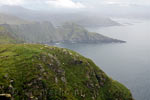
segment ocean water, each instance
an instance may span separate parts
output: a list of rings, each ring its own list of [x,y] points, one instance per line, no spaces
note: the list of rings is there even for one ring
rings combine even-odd
[[[101,44],[56,44],[55,46],[67,48],[71,49],[78,52],[86,57],[90,58],[91,59],[105,72],[111,77],[127,86],[131,91],[135,100],[150,100],[150,20],[143,20],[123,19],[114,19],[119,22],[123,25],[121,26],[103,27],[97,28],[88,29],[88,30],[100,33],[107,36],[127,41],[127,43],[119,44],[121,43]]]

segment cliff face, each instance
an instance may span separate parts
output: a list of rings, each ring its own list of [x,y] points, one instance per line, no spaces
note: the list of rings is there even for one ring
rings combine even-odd
[[[74,23],[65,23],[64,25],[57,27],[57,28],[53,26],[50,22],[40,22],[42,23],[37,22],[37,23],[28,24],[14,25],[4,25],[9,31],[10,29],[12,33],[16,34],[16,36],[20,37],[20,38],[28,43],[58,43],[56,42],[65,43],[103,43],[120,42],[125,42],[120,40],[110,38],[97,33],[90,32],[86,30],[86,29],[81,26]]]
[[[36,22],[23,20],[23,19],[10,15],[2,13],[0,13],[0,26],[4,27],[7,31],[16,37],[21,39],[21,40],[26,42],[29,43],[58,43],[56,42],[65,43],[102,43],[121,42],[125,42],[120,40],[110,38],[97,33],[90,32],[88,31],[83,27],[82,26],[90,25],[90,21],[89,23],[85,23],[81,21],[76,21],[74,23],[73,18],[71,22],[71,19],[68,23],[62,24],[64,25],[59,24],[59,27],[55,27],[51,22],[47,21]],[[102,25],[103,21],[102,21],[98,22],[100,23],[101,22]],[[94,25],[98,26],[100,25],[97,25],[93,23]],[[84,16],[83,18],[85,19]],[[62,20],[61,17],[60,19]],[[110,22],[112,21],[107,21]],[[78,22],[82,22],[80,23]],[[83,23],[84,25],[82,25]],[[78,24],[75,24],[76,23]]]
[[[0,44],[5,44],[12,43],[16,43],[23,42],[16,38],[18,37],[16,36],[13,34],[12,34],[6,30],[3,26],[0,26]]]
[[[94,32],[90,32],[88,31],[83,27],[77,24],[73,23],[66,23],[64,24],[56,30],[58,30],[58,34],[59,32],[61,36],[62,33],[63,37],[62,35],[64,42],[68,42],[83,43],[108,43],[117,42],[115,43],[119,42],[122,43],[126,41],[116,40],[118,39],[113,39],[108,37]]]
[[[67,49],[61,48],[52,47],[44,45],[39,45],[23,44],[21,45],[0,45],[0,98],[5,97],[11,98],[15,100],[133,100],[130,91],[124,86],[116,81],[115,81],[110,78],[100,69],[89,59],[84,57],[77,53]]]
[[[23,40],[29,43],[40,43],[53,42],[60,41],[61,38],[57,32],[55,27],[49,22],[34,22],[36,23],[29,24],[13,25],[9,25],[9,29],[8,28],[8,26],[5,27],[8,29],[9,30],[13,30],[11,31],[18,36]]]

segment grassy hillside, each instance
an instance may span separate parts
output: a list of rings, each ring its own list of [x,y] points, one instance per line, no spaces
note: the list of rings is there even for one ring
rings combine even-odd
[[[84,57],[77,53],[73,51],[67,49],[54,47],[51,47],[44,45],[22,44],[18,45],[0,45],[0,99],[3,96],[11,97],[14,100],[133,100],[130,91],[124,86],[118,82],[111,79],[89,59]]]

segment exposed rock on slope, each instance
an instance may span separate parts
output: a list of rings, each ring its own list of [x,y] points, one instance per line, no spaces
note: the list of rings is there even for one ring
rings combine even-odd
[[[64,41],[64,42],[68,42],[83,43],[105,43],[118,42],[122,43],[126,41],[116,40],[118,39],[113,39],[103,35],[96,33],[87,31],[85,28],[77,24],[73,23],[65,23],[65,24],[58,28],[58,32],[64,36],[62,36]]]
[[[28,43],[58,43],[56,42],[65,43],[75,43],[103,43],[120,42],[120,43],[125,42],[120,40],[110,38],[96,33],[89,32],[81,26],[74,23],[66,23],[63,25],[56,28],[49,22],[38,22],[36,23],[29,24],[15,25],[4,25],[5,27],[6,28],[17,35],[18,36],[23,40],[27,42]]]
[[[90,60],[72,51],[66,49],[46,46],[47,45],[31,45],[24,44],[20,45],[0,45],[0,94],[6,94],[14,100],[133,100],[130,91],[124,86],[116,81],[115,81],[110,78],[101,70]]]
[[[0,26],[0,44],[4,44],[13,43],[18,43],[22,42],[18,39],[17,40],[17,36],[16,36],[13,34],[12,34],[6,30],[3,26]]]
[[[33,22],[24,20],[14,16],[2,13],[0,13],[0,25],[4,27],[5,27],[5,29],[14,35],[20,38],[24,41],[28,43],[55,43],[59,42],[64,43],[64,42],[69,43],[75,42],[76,43],[103,43],[120,42],[125,42],[120,40],[110,38],[99,34],[87,31],[86,29],[79,25],[82,23],[80,23],[76,24],[71,22],[72,23],[66,23],[56,28],[57,27],[54,27],[52,23],[48,21],[42,22]],[[83,26],[85,26],[84,24]]]
[[[23,40],[29,43],[39,43],[54,42],[59,41],[61,37],[57,32],[55,27],[49,22],[37,22],[30,24],[14,25],[4,25],[7,29],[12,31],[12,32],[18,36]]]

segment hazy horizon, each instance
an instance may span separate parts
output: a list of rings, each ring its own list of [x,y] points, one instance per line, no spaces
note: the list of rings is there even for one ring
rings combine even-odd
[[[88,1],[80,0],[35,0],[37,1],[33,0],[4,0],[6,1],[0,0],[0,5],[3,6],[5,5],[10,6],[17,6],[26,8],[32,10],[39,11],[63,13],[67,12],[68,13],[84,12],[97,13],[103,16],[112,17],[130,17],[137,18],[135,17],[145,18],[149,18],[150,16],[149,10],[150,8],[150,1],[148,0],[93,0],[95,1],[87,0]]]
[[[123,94],[127,95],[130,89],[135,100],[149,100],[150,90],[149,83],[150,85],[150,66],[149,68],[150,62],[150,52],[150,10],[150,0],[0,0],[0,44],[23,44],[23,46],[14,48],[9,53],[9,48],[6,49],[0,48],[1,52],[0,60],[5,61],[8,59],[9,66],[11,67],[11,62],[15,60],[14,58],[21,56],[22,61],[26,61],[26,56],[24,56],[24,60],[20,51],[25,51],[25,55],[29,55],[31,58],[35,58],[39,57],[44,54],[43,51],[43,47],[46,51],[50,51],[50,49],[45,49],[49,46],[53,46],[71,49],[93,60],[98,67],[101,69],[111,77],[112,77],[109,87],[117,88],[119,91],[115,90],[113,95],[111,94],[110,96],[118,96],[111,100],[131,100],[131,94],[129,94],[129,99],[121,98]],[[63,77],[60,77],[61,81],[65,82],[64,86],[70,84],[75,84],[73,88],[70,89],[78,88],[78,83],[84,83],[85,87],[90,90],[89,93],[96,95],[101,95],[100,91],[96,89],[98,88],[105,93],[108,86],[105,86],[106,82],[109,82],[107,78],[103,78],[105,73],[102,73],[99,77],[96,71],[99,69],[97,69],[90,71],[94,68],[90,68],[90,63],[89,61],[82,61],[82,58],[78,58],[78,55],[73,56],[74,53],[70,53],[65,50],[61,51],[63,52],[61,57],[57,59],[57,53],[53,52],[55,48],[52,48],[52,55],[42,56],[43,57],[37,60],[41,61],[48,62],[43,68],[47,66],[49,70],[50,69],[56,73],[56,77],[52,78],[56,81],[56,85],[58,81],[57,75],[63,72]],[[31,50],[33,47],[25,48],[29,44],[40,44],[44,46],[39,48],[41,50],[35,49],[32,50],[33,56],[26,50]],[[113,85],[115,81],[112,81],[112,79],[116,80],[122,83],[128,88],[127,93],[125,88],[119,85]],[[78,79],[81,74],[86,81],[73,80],[76,73]],[[57,71],[57,67],[59,68],[61,64],[66,71],[66,63],[68,63],[69,68],[66,72],[61,69]],[[107,100],[108,93],[113,93],[112,89],[107,89],[109,90],[106,95],[102,93],[102,97]],[[39,64],[42,74],[47,73],[42,68],[43,64]],[[65,80],[65,73],[70,73],[68,77],[73,77],[68,79],[69,81]],[[84,99],[87,100],[100,100],[101,96],[96,99]],[[39,56],[34,56],[35,52],[40,52]],[[13,57],[9,63],[9,54]],[[65,64],[67,54],[69,54],[68,60]],[[14,65],[20,61],[17,58],[17,62],[13,62]],[[76,69],[79,70],[75,73],[71,73]],[[3,67],[3,63],[0,62],[0,67]],[[91,75],[94,80],[89,80]],[[87,93],[87,97],[91,98],[91,96]],[[19,63],[18,69],[22,68]],[[74,58],[71,62],[70,56]],[[60,58],[63,59],[61,63],[59,60]],[[86,67],[86,70],[79,72]],[[33,59],[31,62],[38,61]],[[82,66],[79,69],[79,65],[86,65]],[[89,72],[87,71],[87,67],[89,67]],[[18,52],[18,48],[24,48],[19,50]],[[82,72],[86,72],[86,74],[82,74]],[[53,60],[49,60],[48,56],[49,57]],[[54,62],[50,65],[49,62]],[[12,85],[8,84],[9,88]],[[120,90],[123,91],[120,95]],[[25,93],[24,90],[21,94]],[[55,59],[57,64],[55,65]],[[4,69],[7,65],[4,65]],[[94,75],[90,74],[94,72]],[[4,78],[1,75],[0,78]],[[2,86],[0,85],[0,91]],[[100,87],[96,87],[99,85],[100,83]],[[74,65],[71,67],[72,63]],[[13,91],[12,94],[16,92]],[[82,100],[82,98],[77,100]],[[98,84],[95,84],[96,81]],[[87,64],[83,63],[87,62]],[[25,64],[25,68],[27,67]],[[72,78],[72,82],[70,81]],[[95,94],[95,90],[97,93]],[[94,90],[92,93],[93,88]]]

